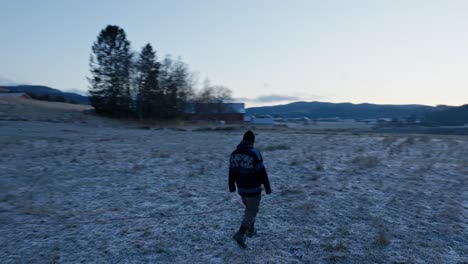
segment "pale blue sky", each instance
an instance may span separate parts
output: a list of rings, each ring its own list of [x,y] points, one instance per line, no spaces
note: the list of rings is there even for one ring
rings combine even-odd
[[[212,83],[228,86],[236,98],[241,98],[248,106],[277,104],[300,100],[313,101],[394,104],[462,105],[468,103],[468,1],[392,0],[367,0],[288,1],[172,0],[161,1],[85,0],[0,0],[0,85],[10,82],[40,84],[64,90],[76,89],[86,91],[88,86],[86,79],[89,74],[88,62],[92,44],[101,30],[108,24],[117,25],[125,30],[134,50],[138,52],[145,43],[151,43],[161,59],[166,54],[181,56],[193,72],[198,72],[200,81],[207,77]]]

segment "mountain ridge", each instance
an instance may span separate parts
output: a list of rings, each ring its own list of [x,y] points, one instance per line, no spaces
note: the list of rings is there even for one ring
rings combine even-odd
[[[64,92],[58,89],[46,86],[40,85],[13,85],[15,86],[0,85],[0,87],[8,90],[11,92],[21,92],[26,93],[32,97],[40,99],[53,96],[54,97],[64,97],[65,101],[77,103],[82,104],[89,104],[88,97],[76,93],[70,92]]]
[[[421,118],[432,112],[452,108],[451,106],[442,105],[438,106],[431,106],[419,104],[403,104],[399,105],[363,103],[355,104],[347,102],[343,103],[336,103],[312,101],[313,102],[299,101],[283,105],[256,107],[247,108],[246,111],[248,115],[269,115],[279,117],[288,117],[292,118],[297,117],[320,118],[334,118],[336,117],[345,119],[350,118],[360,119],[371,118],[406,118],[408,117]]]

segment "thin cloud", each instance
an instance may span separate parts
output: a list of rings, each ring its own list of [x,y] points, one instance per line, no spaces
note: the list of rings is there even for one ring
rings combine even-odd
[[[301,98],[297,96],[293,96],[274,94],[270,94],[272,95],[266,95],[260,96],[255,99],[256,102],[268,103],[272,102],[289,101],[294,101],[301,100]]]
[[[324,98],[321,96],[304,94],[290,95],[272,94],[268,94],[270,95],[262,95],[254,98],[240,97],[233,99],[238,102],[243,102],[257,104],[273,103],[284,102],[305,101],[319,100]]]
[[[293,101],[302,100],[299,96],[295,96],[272,94],[273,95],[263,95],[253,98],[242,97],[234,98],[235,101],[241,102],[260,103],[283,102],[281,101]]]
[[[253,101],[253,99],[245,97],[237,97],[232,99],[234,100],[232,101],[237,102],[249,102]]]
[[[19,85],[20,83],[11,79],[0,76],[0,85],[8,86],[13,85]]]

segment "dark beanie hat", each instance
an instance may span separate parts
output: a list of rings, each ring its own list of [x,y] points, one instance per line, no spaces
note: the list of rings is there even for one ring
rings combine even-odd
[[[255,136],[253,132],[249,130],[250,131],[245,132],[244,136],[243,134],[243,139],[244,141],[248,141],[254,143],[255,141]]]

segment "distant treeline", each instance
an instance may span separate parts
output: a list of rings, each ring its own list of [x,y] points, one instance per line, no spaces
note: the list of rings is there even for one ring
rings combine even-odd
[[[74,104],[78,104],[81,103],[77,101],[72,99],[68,99],[61,95],[45,94],[39,94],[30,92],[26,92],[27,95],[34,99],[38,100],[56,102],[61,102]]]
[[[132,52],[129,41],[127,40],[125,31],[117,26],[109,25],[101,31],[93,45],[90,60],[90,69],[91,75],[88,79],[90,86],[89,91],[91,104],[98,114],[116,117],[137,117],[141,119],[171,119],[178,118],[183,116],[188,103],[219,103],[231,99],[231,91],[223,86],[212,86],[207,79],[202,89],[196,92],[196,78],[189,71],[187,64],[180,59],[174,60],[168,54],[162,61],[158,61],[156,53],[151,44],[146,44],[139,53]]]

